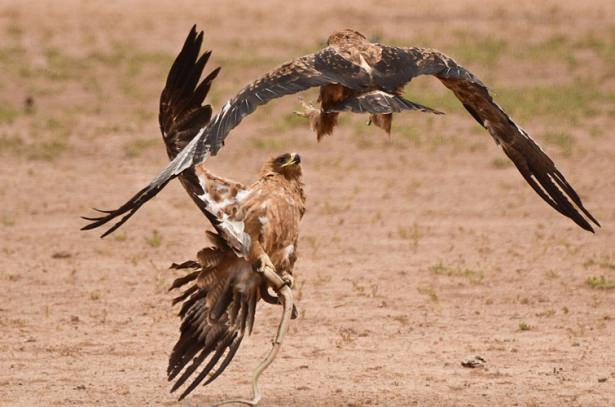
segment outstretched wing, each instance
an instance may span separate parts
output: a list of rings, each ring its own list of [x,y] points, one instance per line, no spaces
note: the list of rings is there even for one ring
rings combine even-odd
[[[303,91],[310,88],[335,83],[356,90],[368,88],[371,80],[368,72],[361,66],[353,63],[332,47],[328,47],[316,53],[304,56],[284,64],[248,85],[222,107],[220,112],[204,130],[203,141],[198,143],[194,151],[193,164],[203,161],[205,152],[216,154],[230,131],[240,123],[243,118],[255,111],[257,107],[265,104],[274,99]]]
[[[332,48],[328,47],[314,54],[304,56],[284,64],[248,85],[224,105],[218,115],[210,122],[201,119],[207,117],[207,107],[194,110],[188,110],[185,119],[177,119],[177,113],[185,112],[184,104],[189,105],[196,100],[200,102],[209,88],[209,84],[217,74],[217,70],[211,73],[196,90],[192,90],[209,55],[196,59],[202,40],[202,34],[196,35],[193,28],[170,73],[166,88],[173,89],[180,83],[182,91],[178,96],[171,92],[163,92],[161,100],[161,127],[165,140],[171,138],[175,143],[167,143],[167,150],[170,156],[176,154],[174,158],[161,173],[120,208],[110,211],[100,211],[106,215],[96,218],[84,218],[91,221],[83,230],[92,229],[103,225],[119,216],[124,215],[122,219],[105,232],[101,238],[114,231],[132,216],[140,206],[154,197],[171,180],[189,168],[216,154],[223,144],[228,133],[239,124],[244,117],[255,111],[257,107],[283,96],[300,92],[309,88],[332,83],[341,84],[352,89],[363,89],[369,86],[370,77],[363,67],[356,65]],[[171,136],[172,125],[176,126],[175,136]]]
[[[470,72],[445,55],[435,50],[416,48],[401,48],[382,46],[382,60],[373,68],[381,74],[376,77],[380,89],[394,89],[408,82],[415,76],[426,74],[435,76],[448,88],[452,91],[478,123],[486,129],[513,162],[524,178],[540,197],[560,213],[570,218],[583,229],[594,232],[593,228],[579,210],[590,220],[600,227],[598,222],[583,205],[578,195],[552,161],[528,134],[511,119],[493,99],[486,86]]]
[[[199,128],[203,127],[210,121],[212,110],[211,105],[202,105],[210,89],[212,82],[218,75],[220,68],[216,68],[204,79],[199,83],[200,78],[211,54],[211,51],[207,51],[199,57],[200,50],[203,39],[203,31],[197,34],[196,26],[193,26],[181,50],[170,69],[165,86],[161,94],[160,100],[159,121],[161,131],[170,160],[174,158],[195,136]]]
[[[232,360],[240,345],[246,330],[250,333],[254,323],[256,305],[260,298],[261,287],[264,282],[260,274],[254,273],[250,264],[234,256],[227,250],[208,248],[199,252],[199,263],[189,261],[174,268],[192,268],[192,272],[175,280],[171,289],[178,288],[192,282],[172,303],[183,302],[179,314],[182,320],[180,337],[173,349],[169,359],[167,374],[169,381],[176,380],[170,392],[176,391],[192,377],[192,381],[183,391],[179,398],[183,399],[203,381],[208,384],[220,375]]]
[[[199,54],[203,39],[203,31],[197,34],[196,26],[193,26],[169,72],[166,84],[161,94],[160,102],[159,121],[160,127],[169,158],[174,159],[178,154],[197,134],[200,128],[204,128],[211,118],[212,106],[202,104],[220,68],[216,68],[204,79],[198,83],[211,52],[206,52],[199,59]],[[127,202],[116,210],[108,211],[99,211],[105,214],[99,217],[83,217],[92,222],[82,228],[82,230],[92,229],[103,225],[119,216],[124,216],[100,237],[104,237],[111,233],[125,222],[146,202],[154,197],[179,172],[170,177],[165,175],[157,178],[136,194]],[[194,175],[186,174],[186,178],[190,182],[181,181],[192,197],[194,192],[191,187],[199,184],[194,182]]]

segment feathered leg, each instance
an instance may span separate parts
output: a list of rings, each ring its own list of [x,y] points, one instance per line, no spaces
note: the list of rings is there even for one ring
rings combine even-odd
[[[372,124],[382,129],[390,136],[392,121],[392,114],[371,114],[369,120],[368,124]]]
[[[317,135],[317,140],[320,141],[323,136],[332,134],[333,130],[337,123],[338,112],[328,113],[324,112],[322,109],[318,109],[311,105],[300,99],[304,111],[296,111],[295,114],[309,119],[310,127]]]

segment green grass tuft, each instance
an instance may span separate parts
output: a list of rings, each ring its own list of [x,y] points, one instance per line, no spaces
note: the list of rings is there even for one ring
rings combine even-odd
[[[587,278],[586,283],[590,288],[595,289],[604,289],[606,290],[615,288],[615,281],[611,280],[604,276],[594,277],[596,276],[592,276]]]
[[[494,168],[499,169],[503,169],[508,168],[513,166],[513,162],[509,159],[499,157],[492,160],[491,164]]]
[[[590,259],[583,263],[583,266],[587,268],[590,267],[596,266],[602,268],[611,270],[615,270],[615,261],[613,261],[605,257],[597,259],[595,258]]]
[[[443,264],[442,262],[438,262],[438,263],[430,267],[429,271],[435,274],[440,275],[452,277],[462,277],[467,279],[473,283],[480,283],[483,279],[485,275],[481,272],[475,271],[470,269],[458,266],[448,265]]]
[[[518,326],[519,331],[528,331],[532,329],[532,326],[525,322],[520,322]]]
[[[250,139],[252,146],[258,149],[270,151],[275,150],[281,150],[287,147],[287,143],[278,137],[255,137]]]
[[[0,104],[0,125],[3,124],[12,124],[15,120],[20,114],[20,112],[14,108],[10,106],[2,104]]]
[[[543,137],[546,143],[559,147],[561,154],[568,157],[572,154],[574,140],[572,135],[570,133],[562,131],[558,132],[553,132],[552,131],[544,133]]]
[[[153,230],[152,235],[148,237],[145,239],[147,244],[151,247],[155,248],[159,247],[162,243],[162,235],[157,231],[159,230]]]
[[[52,161],[58,158],[62,154],[69,148],[69,144],[62,140],[55,140],[51,141],[37,143],[33,143],[28,146],[26,154],[27,158],[33,160],[48,161]]]

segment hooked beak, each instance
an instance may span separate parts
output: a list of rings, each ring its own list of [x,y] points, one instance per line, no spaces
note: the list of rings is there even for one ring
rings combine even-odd
[[[292,165],[296,165],[300,164],[301,160],[300,155],[296,153],[291,153],[290,156],[289,160],[280,167],[286,167]]]

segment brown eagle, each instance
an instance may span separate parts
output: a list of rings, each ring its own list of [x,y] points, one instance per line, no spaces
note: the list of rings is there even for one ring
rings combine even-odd
[[[191,177],[180,176],[185,186],[201,209],[212,222],[217,233],[208,233],[212,245],[200,251],[197,256],[198,261],[189,261],[171,267],[181,269],[193,269],[190,273],[174,281],[171,290],[190,284],[172,303],[183,302],[179,315],[182,320],[180,337],[171,353],[167,372],[169,381],[176,380],[171,390],[175,391],[190,379],[191,383],[181,392],[180,401],[206,379],[205,384],[210,383],[221,374],[234,357],[246,331],[252,331],[257,303],[262,299],[270,303],[278,303],[278,298],[268,293],[269,286],[279,293],[285,286],[292,287],[292,272],[295,261],[300,219],[303,215],[305,198],[302,190],[300,159],[297,153],[287,154],[266,161],[257,181],[248,186],[212,175],[201,165],[196,166]],[[261,368],[261,372],[273,359],[281,342],[293,305],[290,290],[280,293],[285,311],[270,359],[266,359]],[[253,403],[257,403],[260,396],[256,383],[257,376],[253,382],[254,396]]]
[[[198,253],[197,259],[173,265],[174,269],[190,269],[189,273],[175,280],[170,289],[186,288],[174,299],[173,304],[182,303],[179,315],[181,319],[180,336],[170,356],[167,373],[169,381],[175,380],[171,392],[175,391],[190,381],[181,394],[181,400],[202,382],[209,383],[219,376],[232,360],[240,345],[246,331],[250,334],[254,323],[256,308],[260,300],[284,306],[284,312],[272,350],[256,370],[253,380],[254,399],[245,401],[255,405],[261,397],[257,384],[258,376],[273,360],[280,345],[290,317],[296,315],[291,292],[293,267],[295,263],[300,220],[305,210],[300,156],[295,153],[288,153],[268,160],[262,168],[258,180],[248,186],[212,175],[202,164],[188,169],[180,174],[179,179],[193,200],[214,227],[215,233],[207,232],[211,245]],[[171,68],[160,102],[159,122],[169,159],[173,159],[196,133],[192,129],[204,127],[211,118],[211,106],[202,104],[217,73],[217,68],[198,84],[210,52],[198,57],[204,35],[193,29]],[[267,288],[272,288],[279,296],[270,295]]]
[[[137,211],[139,207],[156,195],[169,181],[218,152],[229,132],[258,107],[282,96],[297,93],[312,87],[320,87],[320,110],[309,107],[306,113],[319,138],[333,131],[339,112],[369,113],[373,123],[389,132],[393,113],[410,110],[440,113],[434,110],[402,98],[402,89],[415,77],[421,75],[433,75],[452,91],[475,120],[486,129],[513,162],[524,178],[540,197],[561,214],[570,218],[583,229],[594,232],[587,218],[600,227],[598,222],[583,205],[581,199],[552,161],[522,128],[515,123],[493,99],[486,86],[470,72],[442,53],[432,49],[395,47],[368,41],[365,36],[355,30],[342,30],[331,35],[325,48],[312,54],[300,57],[280,66],[245,87],[234,97],[224,104],[218,115],[204,126],[188,120],[184,127],[181,139],[186,145],[163,171],[147,186],[116,210],[107,211],[82,229],[96,228],[122,215],[120,220],[104,233],[103,237],[120,226]],[[198,62],[193,69],[186,67],[186,74],[198,71]],[[190,51],[198,55],[198,48]],[[193,29],[188,38],[195,36]]]

